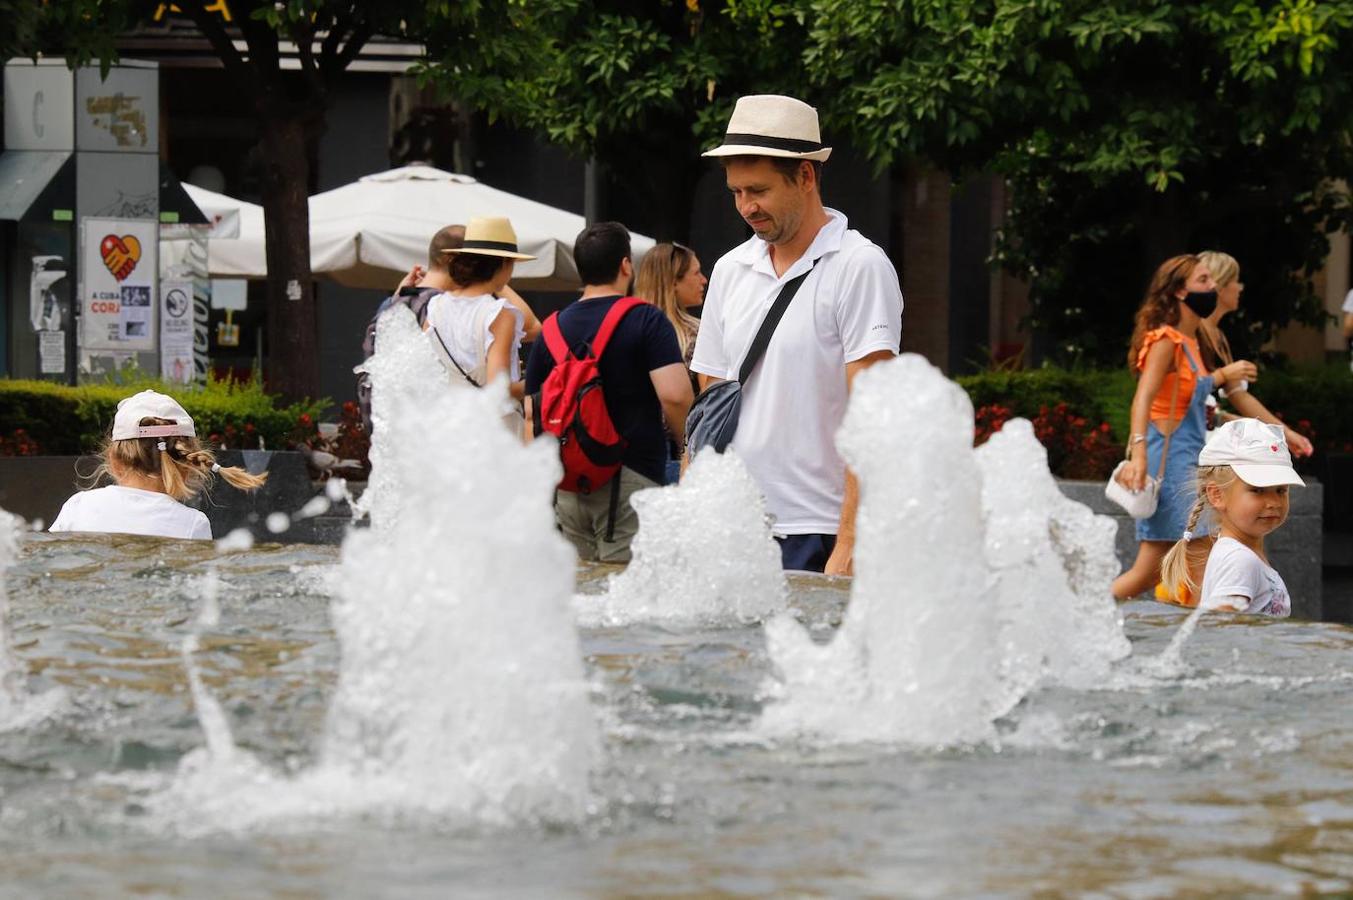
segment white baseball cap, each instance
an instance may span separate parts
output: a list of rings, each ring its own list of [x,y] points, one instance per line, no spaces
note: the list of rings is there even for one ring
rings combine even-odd
[[[150,437],[183,436],[195,436],[194,421],[180,404],[169,396],[150,390],[146,390],[123,399],[119,402],[113,425],[112,440],[120,440]],[[143,418],[154,418],[170,420],[174,425],[140,425]]]
[[[1282,485],[1304,486],[1304,482],[1294,470],[1282,427],[1252,418],[1241,418],[1226,422],[1213,432],[1199,456],[1199,466],[1230,466],[1241,480],[1254,487],[1270,487]]]

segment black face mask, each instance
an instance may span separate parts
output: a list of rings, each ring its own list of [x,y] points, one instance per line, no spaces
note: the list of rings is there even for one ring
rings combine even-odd
[[[1217,291],[1213,290],[1204,292],[1189,291],[1183,301],[1191,310],[1201,318],[1207,318],[1216,310],[1218,299]]]

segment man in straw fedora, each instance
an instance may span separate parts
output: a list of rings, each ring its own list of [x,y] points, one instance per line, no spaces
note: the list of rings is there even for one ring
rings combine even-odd
[[[816,109],[788,96],[764,95],[739,98],[722,144],[702,155],[720,159],[736,209],[755,235],[720,258],[711,274],[692,366],[703,388],[714,381],[735,378],[761,323],[786,284],[805,274],[773,333],[764,355],[744,386],[734,446],[764,493],[786,568],[851,574],[858,487],[835,447],[834,436],[843,419],[853,378],[864,368],[895,355],[900,349],[903,301],[896,272],[884,251],[849,226],[845,214],[824,206],[820,192],[822,165],[832,150],[822,144]]]

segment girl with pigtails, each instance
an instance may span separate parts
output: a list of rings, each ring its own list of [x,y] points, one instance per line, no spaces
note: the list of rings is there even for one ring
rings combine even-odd
[[[1159,579],[1161,563],[1172,545],[1181,539],[1197,495],[1194,483],[1196,461],[1206,437],[1206,399],[1215,388],[1256,378],[1257,370],[1250,361],[1236,361],[1211,373],[1205,368],[1197,340],[1200,322],[1214,311],[1217,301],[1210,272],[1194,255],[1180,255],[1166,261],[1156,270],[1137,315],[1127,363],[1139,380],[1132,400],[1128,463],[1116,476],[1129,491],[1144,490],[1148,476],[1161,478],[1156,511],[1150,518],[1137,520],[1138,555],[1134,564],[1114,581],[1111,591],[1119,599],[1129,599],[1151,589]]]
[[[193,421],[181,405],[167,395],[147,390],[119,401],[111,436],[100,452],[101,463],[90,479],[95,483],[106,473],[116,484],[78,492],[67,500],[49,530],[53,532],[103,532],[207,540],[212,538],[210,523],[204,514],[183,504],[205,488],[212,477],[219,474],[228,484],[243,490],[254,490],[266,483],[266,475],[253,475],[239,467],[220,467],[211,451],[203,448],[196,438]]]
[[[1292,466],[1291,456],[1282,426],[1250,417],[1228,421],[1213,432],[1199,455],[1195,498],[1184,534],[1163,559],[1161,574],[1164,585],[1175,585],[1175,592],[1199,598],[1196,604],[1206,609],[1286,617],[1291,613],[1291,600],[1281,576],[1268,564],[1263,539],[1286,521],[1290,507],[1289,487],[1305,485]],[[1195,537],[1206,538],[1210,547],[1200,589],[1195,575],[1196,563],[1190,545]],[[1215,540],[1201,528],[1204,512],[1212,514],[1218,525]]]

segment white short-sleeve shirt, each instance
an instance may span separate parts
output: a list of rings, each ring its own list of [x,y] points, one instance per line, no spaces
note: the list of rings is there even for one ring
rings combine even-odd
[[[781,276],[775,275],[767,243],[755,236],[723,256],[712,269],[691,368],[694,372],[734,380],[762,320],[785,283],[812,267],[778,326],[764,356],[744,387],[738,428],[732,445],[762,489],[778,535],[837,533],[844,490],[845,464],[836,449],[835,438],[848,402],[845,366],[879,350],[899,352],[901,337],[903,300],[896,271],[884,251],[849,226],[844,214],[828,208],[829,219],[805,254]]]
[[[1342,311],[1345,313],[1353,313],[1353,290],[1350,290],[1346,296],[1342,306]]]
[[[427,325],[433,327],[456,362],[482,387],[485,379],[487,353],[494,340],[491,330],[492,323],[504,309],[510,310],[514,320],[514,336],[512,349],[509,355],[509,381],[521,380],[519,353],[520,345],[524,335],[524,315],[506,299],[487,294],[471,297],[442,293],[429,300],[427,311]],[[459,369],[453,373],[453,383],[459,384]]]
[[[1291,611],[1291,602],[1284,582],[1278,572],[1266,563],[1250,548],[1230,537],[1222,537],[1217,540],[1209,554],[1202,585],[1200,605],[1210,609],[1219,608],[1231,608],[1232,598],[1242,598],[1249,603],[1241,612],[1287,618]]]
[[[190,539],[212,539],[211,527],[204,513],[186,506],[163,493],[114,485],[77,493],[67,500],[48,531],[55,532],[87,532],[116,533]]]

